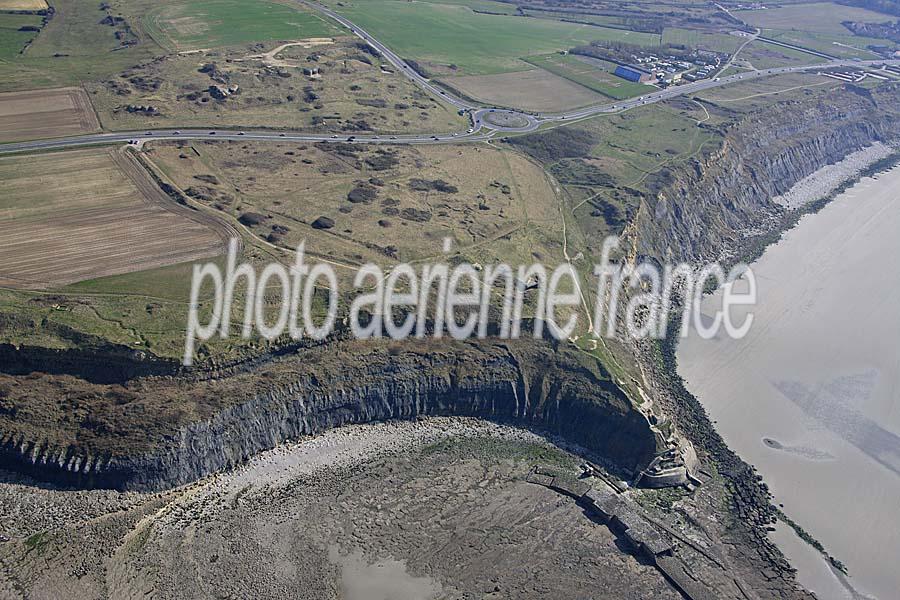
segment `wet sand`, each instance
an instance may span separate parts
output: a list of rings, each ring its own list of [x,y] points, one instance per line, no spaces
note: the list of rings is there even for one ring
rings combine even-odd
[[[754,326],[743,340],[729,340],[723,335],[708,341],[693,335],[681,341],[678,352],[679,372],[704,406],[730,446],[757,467],[788,514],[850,568],[849,590],[789,532],[779,531],[773,536],[800,569],[799,580],[824,598],[894,598],[900,586],[900,570],[893,564],[900,555],[900,269],[896,263],[900,248],[900,167],[874,178],[866,178],[815,215],[807,216],[753,266],[759,286]]]

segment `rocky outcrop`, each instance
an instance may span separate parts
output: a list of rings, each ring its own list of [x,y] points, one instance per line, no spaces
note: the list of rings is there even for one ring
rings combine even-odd
[[[764,113],[756,113],[729,126],[722,144],[716,151],[692,160],[687,167],[670,173],[671,182],[654,197],[646,199],[629,231],[637,254],[669,261],[699,261],[719,258],[723,252],[737,252],[746,234],[772,229],[785,211],[771,200],[788,191],[794,184],[822,167],[839,161],[849,154],[877,142],[890,142],[900,139],[900,119],[897,112],[900,101],[900,85],[884,85],[875,92],[855,88],[834,91],[813,102],[801,100],[774,105]]]
[[[426,341],[388,347],[351,341],[280,358],[253,372],[218,380],[166,378],[132,382],[128,387],[92,384],[76,378],[52,378],[46,382],[64,397],[88,397],[90,410],[84,419],[32,414],[28,403],[41,388],[41,379],[28,379],[26,396],[5,377],[0,417],[5,433],[0,440],[0,465],[57,482],[87,487],[152,490],[176,486],[239,463],[284,441],[346,424],[432,415],[466,415],[536,426],[575,442],[622,470],[635,471],[646,465],[660,450],[647,419],[637,411],[596,362],[565,350],[555,350],[542,341],[467,344],[443,342],[429,349]],[[122,403],[122,394],[154,394]],[[40,428],[48,417],[55,421],[52,433]]]
[[[147,353],[120,345],[104,343],[85,347],[60,349],[37,346],[17,346],[10,344],[0,344],[0,372],[15,375],[23,375],[38,371],[57,374],[74,374],[86,380],[98,383],[109,383],[125,381],[133,378],[154,375],[172,375],[180,370],[180,363],[174,360],[163,359]]]

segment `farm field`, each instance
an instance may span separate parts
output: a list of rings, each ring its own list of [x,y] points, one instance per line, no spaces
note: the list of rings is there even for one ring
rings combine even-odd
[[[559,111],[579,107],[599,101],[604,98],[585,87],[540,68],[526,71],[488,75],[476,75],[441,79],[445,82],[469,97],[488,103],[527,110],[542,111]]]
[[[48,8],[47,0],[0,0],[0,11],[36,11]]]
[[[617,100],[629,98],[641,95],[653,90],[652,86],[628,81],[612,74],[616,67],[614,63],[594,58],[569,54],[563,55],[555,53],[545,55],[531,56],[525,59],[532,64],[610,98]]]
[[[97,131],[100,127],[90,102],[84,91],[78,88],[63,88],[50,90],[4,93],[0,94],[0,142],[7,142],[41,138],[57,137]]]
[[[464,6],[474,11],[498,14],[505,14],[512,15],[517,14],[517,9],[516,5],[509,3],[490,0],[419,0],[417,1],[439,4]]]
[[[549,19],[577,21],[584,23],[589,23],[601,26],[620,28],[626,28],[627,17],[600,15],[577,13],[576,14],[560,11],[539,10],[527,8],[523,8],[523,12],[530,17]]]
[[[748,61],[757,69],[764,69],[789,66],[821,63],[826,61],[826,59],[797,50],[776,45],[756,40],[746,46],[740,55],[741,59]]]
[[[210,217],[206,217],[178,205],[164,194],[126,151],[101,148],[19,157],[0,157],[0,285],[17,288],[46,289],[101,276],[142,270],[220,254],[224,250],[229,230]]]
[[[174,51],[180,51],[227,46],[272,40],[289,40],[313,37],[323,37],[337,34],[341,31],[325,17],[294,4],[256,0],[203,0],[195,2],[168,3],[146,14],[142,20],[142,25],[161,45]]]
[[[810,32],[790,31],[765,32],[767,36],[778,41],[804,47],[840,58],[858,58],[870,60],[879,56],[865,47],[869,45],[892,45],[890,41],[851,35],[852,34],[840,35]]]
[[[412,58],[428,66],[432,64],[440,66],[454,65],[461,75],[479,75],[528,69],[521,57],[566,49],[598,40],[617,41],[658,46],[658,35],[541,19],[476,13],[465,6],[389,0],[372,0],[365,2],[342,2],[340,6],[331,5],[405,58]]]
[[[761,28],[764,36],[841,58],[855,58],[870,59],[878,56],[865,48],[869,45],[892,45],[886,40],[855,36],[841,23],[845,21],[858,21],[870,23],[880,23],[892,21],[890,16],[864,9],[825,2],[821,3],[798,4],[755,11],[739,11],[734,14],[751,25]]]
[[[858,21],[876,23],[892,21],[890,16],[865,9],[828,2],[795,4],[761,10],[735,11],[736,16],[753,26],[764,29],[783,30],[793,30],[802,25],[802,31],[842,35],[848,35],[849,31],[842,25],[842,21]]]
[[[746,38],[741,38],[734,35],[717,33],[709,33],[687,29],[667,27],[663,31],[661,44],[684,45],[700,49],[731,54],[744,42]]]

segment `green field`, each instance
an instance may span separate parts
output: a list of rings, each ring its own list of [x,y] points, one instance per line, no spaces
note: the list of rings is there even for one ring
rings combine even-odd
[[[526,68],[522,57],[565,49],[597,40],[622,41],[657,46],[660,36],[542,19],[474,13],[466,6],[419,2],[400,2],[392,0],[369,0],[346,3],[337,9],[404,57],[443,65],[454,64],[465,74],[476,75],[514,71]]]
[[[707,33],[693,30],[678,28],[664,28],[662,38],[662,44],[682,45],[716,52],[733,53],[747,39],[727,34]]]
[[[826,59],[797,50],[791,49],[761,41],[755,40],[748,45],[739,56],[748,61],[757,69],[764,69],[780,67],[805,65],[826,62]]]
[[[22,90],[73,85],[85,80],[105,77],[151,58],[162,50],[148,38],[142,43],[124,48],[116,37],[117,29],[101,22],[106,13],[100,10],[100,3],[85,2],[81,0],[53,0],[54,16],[32,42],[24,54],[4,54],[0,64],[0,91]],[[138,27],[133,12],[151,4],[146,0],[127,0],[123,5],[123,13],[128,24]],[[4,32],[0,36],[0,46],[7,46],[11,37]]]
[[[36,36],[38,32],[24,32],[18,30],[24,26],[40,26],[42,17],[36,15],[10,14],[0,13],[0,59],[7,60],[15,56],[24,48],[26,44]]]
[[[842,25],[842,21],[857,21],[875,23],[892,21],[890,16],[860,8],[846,6],[828,2],[799,4],[754,11],[735,11],[736,16],[751,25],[765,29],[784,30],[801,29],[806,32],[840,35],[848,35],[849,31]]]
[[[517,14],[517,9],[516,5],[503,2],[499,2],[491,0],[420,0],[419,1],[437,4],[454,5],[464,6],[474,11],[490,13],[512,15]]]
[[[803,32],[793,31],[766,32],[767,36],[779,41],[807,48],[841,58],[853,58],[872,59],[877,58],[876,54],[866,49],[867,45],[893,45],[890,41],[864,37],[853,36],[852,34],[842,35]]]
[[[877,56],[865,48],[869,45],[894,45],[890,41],[853,35],[847,28],[842,25],[842,21],[856,21],[874,23],[892,21],[890,16],[864,9],[824,2],[820,3],[799,4],[757,11],[740,11],[735,14],[747,23],[761,28],[764,36],[841,58],[854,58],[871,59]]]
[[[625,28],[627,25],[628,17],[574,13],[526,9],[523,11],[529,16],[537,18],[576,21],[584,23],[590,23],[595,25],[619,28]]]
[[[639,96],[654,90],[652,86],[631,82],[618,77],[612,74],[616,67],[614,63],[593,59],[589,62],[580,59],[573,55],[563,55],[556,53],[544,54],[546,55],[531,56],[524,59],[529,63],[574,82],[613,99],[619,100]]]
[[[213,262],[224,268],[225,260],[222,256],[206,260],[176,264],[158,268],[87,280],[68,285],[60,289],[60,293],[135,296],[169,300],[186,304],[190,296],[193,265]]]
[[[294,40],[312,37],[324,37],[336,35],[339,31],[326,17],[288,5],[260,0],[207,0],[187,3],[168,4],[150,12],[143,19],[143,27],[163,46],[176,51],[226,46],[272,40]]]

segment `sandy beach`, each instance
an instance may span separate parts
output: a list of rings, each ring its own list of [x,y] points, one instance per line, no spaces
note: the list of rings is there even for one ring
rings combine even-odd
[[[900,586],[900,572],[892,564],[900,554],[900,340],[900,273],[895,264],[900,248],[900,167],[873,178],[865,178],[816,214],[807,216],[753,266],[758,282],[758,305],[752,308],[756,321],[745,339],[732,340],[722,336],[706,341],[693,334],[681,342],[678,353],[679,371],[690,389],[707,409],[728,444],[759,470],[786,512],[849,568],[850,578],[844,583],[789,531],[779,530],[773,536],[799,569],[799,580],[824,598],[894,598]]]

